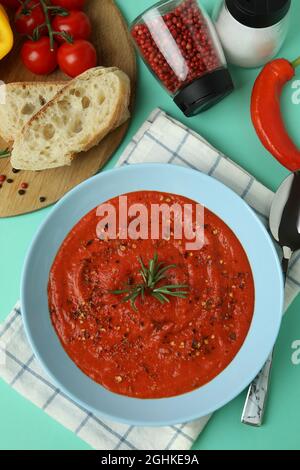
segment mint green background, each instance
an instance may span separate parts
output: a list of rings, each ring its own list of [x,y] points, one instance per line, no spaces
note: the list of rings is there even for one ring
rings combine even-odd
[[[123,149],[154,107],[159,106],[200,133],[214,145],[241,165],[274,191],[286,175],[286,171],[266,153],[260,144],[250,123],[249,106],[251,89],[258,71],[232,68],[232,72],[236,85],[236,90],[232,95],[202,115],[189,119],[183,116],[140,61],[138,89],[136,107],[127,137],[121,147],[110,162],[109,168],[115,164]],[[291,345],[293,341],[300,338],[300,296],[294,303],[284,320],[279,340],[277,345],[271,395],[265,425],[260,429],[250,428],[240,424],[240,417],[245,397],[245,393],[217,413],[197,442],[195,448],[200,450],[213,449],[288,449],[300,450],[300,367],[293,366],[291,360]],[[0,381],[0,449],[88,449],[89,447],[79,439]],[[25,254],[37,229],[49,212],[49,208],[32,214],[9,219],[0,219],[0,321],[4,320],[19,297],[20,275]],[[293,20],[291,30],[281,55],[291,60],[300,55],[300,32],[299,28],[300,2],[293,0]],[[299,125],[300,106],[293,105],[291,99],[293,91],[289,84],[284,92],[283,107],[285,117],[291,134],[300,147]],[[154,0],[117,0],[118,4],[129,22],[145,8],[151,6]],[[201,0],[210,10],[216,4],[215,0]]]

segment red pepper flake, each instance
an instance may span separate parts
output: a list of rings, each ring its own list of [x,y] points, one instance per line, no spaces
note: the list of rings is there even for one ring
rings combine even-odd
[[[22,189],[27,189],[29,185],[28,183],[24,182],[23,183],[22,182],[20,186],[21,188]]]
[[[236,341],[237,339],[236,333],[235,332],[231,332],[229,335],[229,339],[232,341]]]
[[[4,174],[0,175],[0,183],[1,183],[5,182],[6,178],[6,175],[2,175]]]

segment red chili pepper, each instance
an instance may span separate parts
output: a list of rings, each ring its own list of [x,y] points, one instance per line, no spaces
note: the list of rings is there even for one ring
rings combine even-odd
[[[300,65],[300,57],[297,60],[291,63],[285,59],[277,59],[269,63],[265,66],[255,82],[251,102],[251,110],[252,120],[258,136],[265,147],[279,162],[291,171],[296,171],[300,169],[300,151],[293,142],[289,135],[282,117],[280,106],[280,99],[284,85],[295,76],[295,68]]]

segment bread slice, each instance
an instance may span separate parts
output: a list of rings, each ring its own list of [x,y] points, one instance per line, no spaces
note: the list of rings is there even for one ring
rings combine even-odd
[[[0,86],[5,87],[2,93],[0,88],[0,95],[5,97],[4,103],[0,103],[0,135],[10,146],[16,138],[16,136],[30,119],[34,115],[62,89],[68,82],[25,82],[21,83],[13,83]]]
[[[11,163],[14,168],[24,170],[41,170],[70,165],[76,154],[88,150],[97,144],[112,130],[128,119],[129,115],[128,109],[130,97],[130,81],[127,75],[116,67],[108,68],[99,67],[90,70],[68,83],[58,94],[37,113],[30,120],[16,137],[12,151]]]

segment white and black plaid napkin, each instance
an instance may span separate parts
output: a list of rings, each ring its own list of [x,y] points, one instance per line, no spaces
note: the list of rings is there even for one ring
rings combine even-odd
[[[207,424],[209,417],[190,423],[159,428],[136,427],[110,422],[92,414],[74,402],[58,389],[48,378],[35,358],[25,336],[20,309],[18,304],[0,330],[0,376],[16,390],[86,442],[92,447],[99,450],[127,449],[152,450],[189,450],[198,436]],[[200,136],[168,116],[160,110],[155,110],[130,143],[119,161],[118,165],[159,162],[181,165],[196,169],[212,176],[226,184],[245,200],[251,206],[266,225],[268,220],[273,193],[210,145]],[[293,258],[286,288],[286,308],[300,291],[300,254]]]

